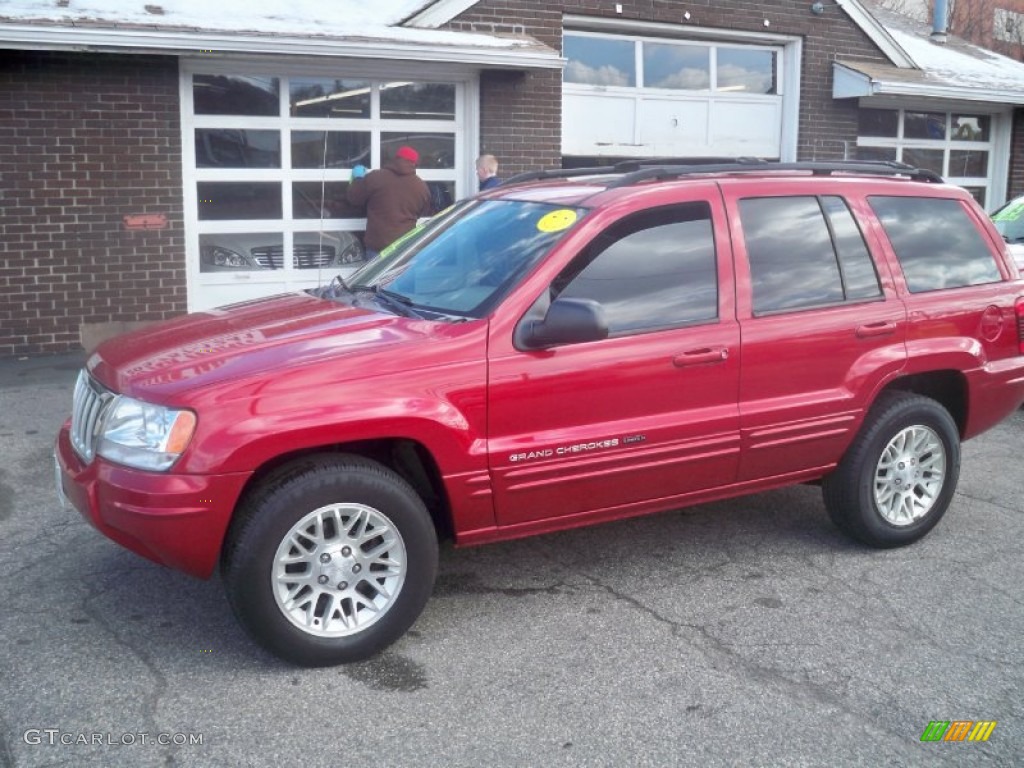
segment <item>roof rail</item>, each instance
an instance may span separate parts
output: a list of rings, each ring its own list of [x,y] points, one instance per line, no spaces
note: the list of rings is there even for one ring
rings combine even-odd
[[[943,178],[932,171],[893,161],[825,161],[781,162],[750,159],[741,159],[733,162],[710,164],[695,164],[668,166],[649,166],[623,175],[609,183],[609,188],[626,186],[653,179],[664,179],[697,174],[712,174],[775,172],[809,172],[813,175],[862,174],[904,176],[917,180],[943,184]]]
[[[513,176],[505,180],[501,186],[538,180],[561,178],[568,178],[591,175],[605,175],[623,172],[616,166],[601,166],[596,167],[565,169],[550,169],[524,172]]]
[[[607,189],[627,186],[650,180],[660,180],[700,174],[758,173],[771,172],[808,172],[813,175],[860,174],[902,176],[917,180],[943,184],[944,179],[934,172],[895,161],[815,161],[781,162],[764,160],[756,158],[738,158],[733,160],[705,162],[696,161],[683,164],[667,164],[658,162],[629,160],[611,166],[565,169],[552,169],[522,173],[505,180],[504,185],[545,179],[570,178],[582,176],[619,174],[619,176],[607,183]]]

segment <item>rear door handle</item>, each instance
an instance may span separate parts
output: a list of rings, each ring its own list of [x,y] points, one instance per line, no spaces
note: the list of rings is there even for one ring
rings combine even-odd
[[[889,321],[881,321],[879,322],[866,324],[857,327],[856,332],[857,338],[863,338],[874,337],[892,334],[896,332],[896,323]]]
[[[685,367],[693,365],[698,365],[723,362],[728,359],[729,353],[728,349],[724,347],[706,347],[688,351],[678,355],[673,358],[673,364],[677,367]]]

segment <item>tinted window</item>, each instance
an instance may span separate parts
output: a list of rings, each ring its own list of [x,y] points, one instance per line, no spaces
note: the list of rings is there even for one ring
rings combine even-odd
[[[755,313],[814,306],[842,301],[844,294],[837,257],[824,214],[816,197],[747,198],[739,203],[752,279],[753,308]]]
[[[710,321],[716,318],[718,296],[714,245],[709,206],[704,202],[652,210],[629,218],[611,227],[594,240],[571,267],[554,283],[553,293],[565,297],[594,299],[604,307],[611,335]]]
[[[993,256],[962,204],[958,200],[926,198],[872,196],[869,201],[880,220],[897,256],[911,293],[1000,281],[1001,277]]]
[[[866,299],[880,297],[882,293],[875,267],[860,230],[844,200],[838,197],[821,197],[821,203],[832,229],[836,249],[838,253],[844,291],[846,299]]]

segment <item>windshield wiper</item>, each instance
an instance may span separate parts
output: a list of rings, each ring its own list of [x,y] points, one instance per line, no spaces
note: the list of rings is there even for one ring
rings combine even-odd
[[[375,284],[369,290],[373,291],[374,296],[397,313],[404,316],[420,319],[426,319],[423,315],[413,308],[413,304],[412,300],[402,294],[381,288],[379,284]]]

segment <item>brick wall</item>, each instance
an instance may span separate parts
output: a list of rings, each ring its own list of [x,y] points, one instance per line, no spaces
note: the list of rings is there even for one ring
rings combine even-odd
[[[687,28],[703,27],[761,33],[765,31],[804,37],[799,126],[798,160],[841,160],[856,141],[857,109],[855,100],[840,102],[832,99],[832,62],[837,58],[882,61],[886,60],[870,40],[831,0],[825,0],[826,12],[819,17],[809,12],[810,0],[750,0],[743,2],[684,4],[667,0],[622,0],[622,14],[615,13],[615,3],[604,0],[570,0],[556,6],[536,0],[484,0],[452,22],[451,28],[527,34],[561,51],[562,14],[658,22],[677,25],[682,36]],[[498,156],[505,176],[524,170],[560,166],[561,74],[557,71],[522,74],[486,73],[481,81],[481,146]],[[692,15],[688,21],[682,17],[687,10]]]
[[[90,329],[164,319],[184,311],[187,305],[182,210],[177,62],[175,58],[20,52],[0,52],[0,244],[0,356],[62,352],[79,348]],[[165,213],[169,226],[163,231],[135,232],[123,230],[122,216],[143,213]]]
[[[1007,200],[1024,194],[1024,108],[1019,108],[1014,111],[1013,120],[1013,130],[1011,143],[1007,192]]]

